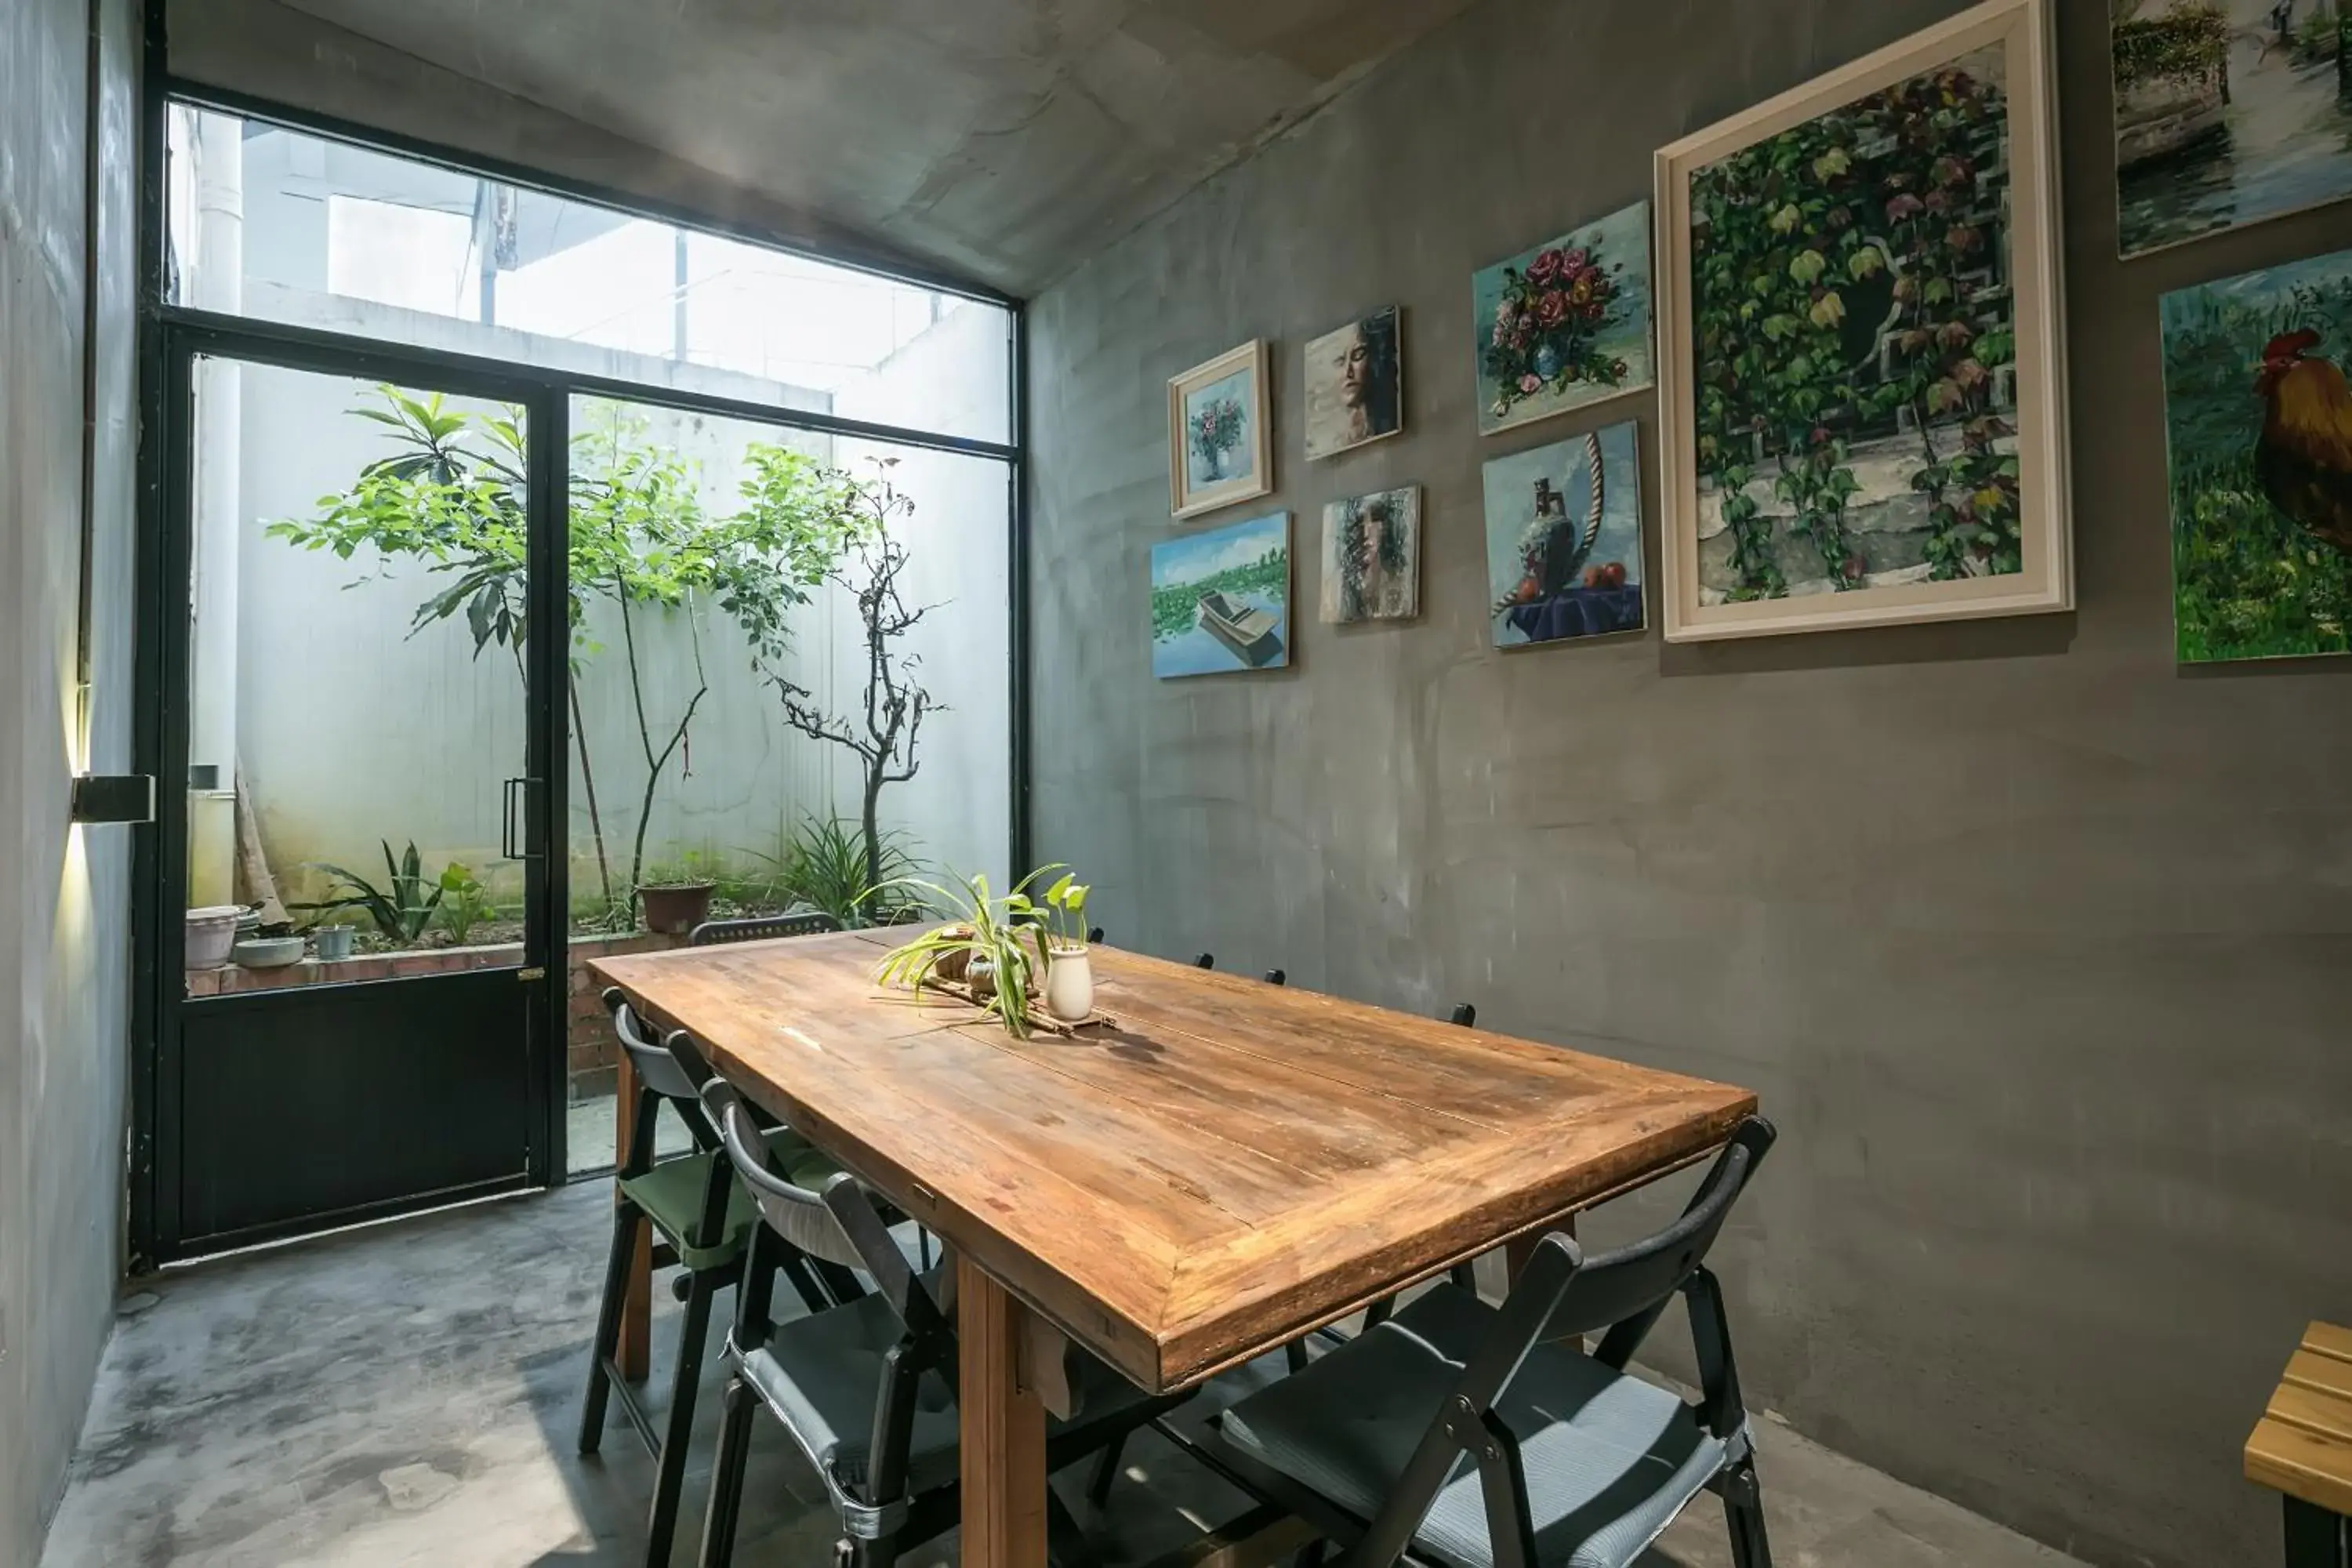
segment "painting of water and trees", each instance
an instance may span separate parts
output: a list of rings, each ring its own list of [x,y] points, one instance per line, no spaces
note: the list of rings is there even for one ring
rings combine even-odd
[[[2178,657],[2183,663],[2343,654],[2352,646],[2352,394],[2344,371],[2352,362],[2352,250],[2174,291],[2162,304]]]
[[[1277,513],[1167,540],[1152,546],[1150,570],[1153,674],[1160,679],[1278,668],[1289,664],[1289,604],[1291,579],[1288,512]]]
[[[2122,253],[2127,257],[2352,195],[2352,12],[2344,0],[2110,0]]]

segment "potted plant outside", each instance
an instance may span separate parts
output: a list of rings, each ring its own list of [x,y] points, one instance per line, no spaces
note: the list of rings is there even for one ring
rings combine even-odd
[[[685,934],[707,920],[716,883],[705,879],[695,881],[683,880],[644,884],[638,889],[642,920],[648,931],[670,934]]]

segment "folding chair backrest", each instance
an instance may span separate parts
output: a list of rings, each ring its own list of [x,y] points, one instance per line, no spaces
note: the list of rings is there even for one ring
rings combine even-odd
[[[628,1057],[641,1085],[666,1099],[678,1102],[682,1110],[697,1106],[699,1087],[696,1076],[668,1047],[649,1038],[639,1017],[616,987],[604,992],[604,1000],[612,1012],[615,1029],[624,1051]]]
[[[836,932],[843,929],[837,919],[820,910],[803,913],[707,921],[695,927],[688,938],[688,945],[693,947]]]
[[[1591,1333],[1638,1319],[1654,1320],[1702,1267],[1738,1197],[1777,1135],[1769,1121],[1750,1117],[1735,1132],[1683,1214],[1674,1224],[1641,1241],[1585,1259],[1574,1272],[1541,1332],[1548,1339]]]
[[[717,1127],[725,1151],[772,1230],[811,1257],[845,1268],[865,1270],[908,1324],[919,1315],[928,1323],[939,1320],[940,1308],[907,1261],[872,1194],[853,1175],[834,1175],[821,1194],[800,1185],[771,1168],[766,1137],[753,1123],[747,1105],[730,1086],[715,1077],[703,1089],[702,1102]]]

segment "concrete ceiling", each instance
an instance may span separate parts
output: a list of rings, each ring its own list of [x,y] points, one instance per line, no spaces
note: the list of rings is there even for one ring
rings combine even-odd
[[[1474,0],[280,0],[320,21],[709,170],[783,206],[945,271],[1024,296],[1037,289]]]

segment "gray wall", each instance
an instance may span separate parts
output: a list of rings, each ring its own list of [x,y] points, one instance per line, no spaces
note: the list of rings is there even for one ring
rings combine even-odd
[[[2190,676],[2173,661],[2155,300],[2163,289],[2344,244],[2343,207],[2123,267],[2116,262],[2101,0],[2063,0],[2061,51],[2081,610],[2075,616],[1669,648],[1658,638],[1498,655],[1486,646],[1479,462],[1637,413],[1654,454],[1654,398],[1481,440],[1471,404],[1472,268],[1648,194],[1653,149],[1959,8],[1949,0],[1488,0],[1288,136],[1065,279],[1032,309],[1036,857],[1080,866],[1115,941],[1171,955],[1212,949],[1224,969],[1285,965],[1296,984],[1425,1012],[1467,998],[1494,1026],[1752,1085],[1786,1135],[1725,1258],[1752,1396],[1824,1441],[2097,1562],[2200,1567],[2270,1560],[2276,1515],[2240,1478],[2237,1450],[2305,1320],[2352,1314],[2352,660]],[[1163,378],[1255,334],[1275,342],[1278,504],[1296,513],[1297,603],[1311,616],[1323,501],[1405,481],[1427,487],[1426,617],[1406,630],[1303,627],[1297,667],[1281,674],[1155,685],[1148,670],[1147,549],[1167,534]],[[1405,306],[1409,433],[1323,464],[1301,459],[1303,341],[1390,301]]]
[[[154,0],[164,7],[173,77],[590,185],[622,198],[655,203],[855,264],[914,272],[926,270],[917,258],[814,216],[757,195],[713,172],[595,125],[432,64],[274,0]]]
[[[87,11],[80,0],[16,0],[0,10],[0,1568],[31,1568],[62,1487],[111,1317],[121,1252],[130,829],[68,826],[68,784],[76,762],[76,610],[80,550],[84,341]],[[134,49],[130,0],[103,0],[104,51],[101,89],[95,605],[91,763],[100,771],[128,771],[132,489]]]

